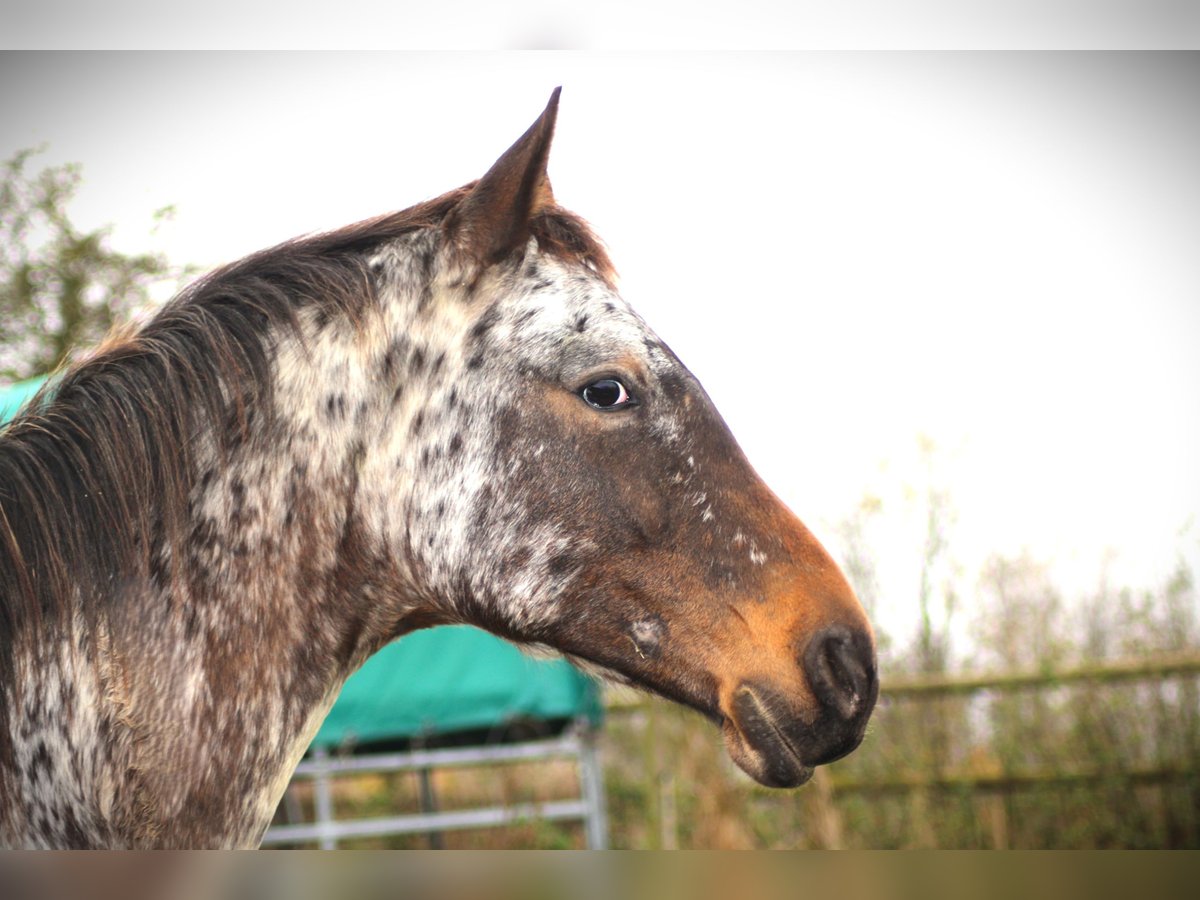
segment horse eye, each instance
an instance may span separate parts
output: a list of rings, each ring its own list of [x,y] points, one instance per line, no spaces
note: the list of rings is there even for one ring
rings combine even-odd
[[[592,383],[583,388],[580,394],[584,401],[597,410],[609,411],[636,404],[623,383],[614,379],[603,379]]]

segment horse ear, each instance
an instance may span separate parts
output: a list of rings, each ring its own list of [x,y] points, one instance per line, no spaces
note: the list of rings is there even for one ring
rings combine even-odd
[[[554,90],[544,111],[528,130],[496,162],[446,218],[445,229],[451,240],[458,248],[485,265],[499,261],[528,240],[530,219],[541,209],[554,202],[547,174],[547,162],[557,114],[561,86]]]

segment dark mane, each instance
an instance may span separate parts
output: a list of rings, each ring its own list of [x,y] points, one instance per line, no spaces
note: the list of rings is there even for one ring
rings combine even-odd
[[[272,416],[271,349],[264,338],[276,326],[295,326],[299,311],[310,306],[350,316],[375,299],[374,281],[365,258],[373,248],[416,230],[437,225],[470,189],[471,184],[413,207],[331,232],[289,241],[217,270],[185,289],[138,331],[112,336],[91,357],[60,374],[0,434],[0,687],[14,684],[14,643],[28,641],[31,649],[50,643],[29,637],[62,624],[75,608],[75,591],[86,619],[102,616],[125,586],[118,578],[169,582],[180,562],[190,494],[197,478],[195,435],[212,434],[218,458],[234,450],[253,418]],[[535,216],[530,228],[545,253],[588,267],[610,282],[614,271],[603,248],[580,218],[553,206]],[[6,738],[0,737],[0,766],[12,750]],[[0,736],[8,735],[8,723],[0,720]]]

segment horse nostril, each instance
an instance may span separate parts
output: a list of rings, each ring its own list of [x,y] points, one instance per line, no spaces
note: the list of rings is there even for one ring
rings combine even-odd
[[[823,706],[848,721],[869,713],[874,704],[877,688],[875,657],[871,642],[865,634],[840,625],[826,628],[813,636],[803,654],[803,668],[814,693]]]

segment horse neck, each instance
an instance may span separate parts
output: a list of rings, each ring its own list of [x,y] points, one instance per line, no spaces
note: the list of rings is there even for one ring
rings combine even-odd
[[[188,843],[255,843],[268,822],[291,772],[344,681],[368,655],[399,634],[437,618],[414,600],[402,564],[374,540],[359,508],[361,468],[365,445],[379,429],[378,390],[372,383],[376,345],[363,331],[369,323],[302,319],[302,332],[275,336],[271,415],[251,417],[251,425],[225,457],[214,448],[198,468],[186,545],[191,576],[175,586],[179,604],[160,637],[158,651],[165,655],[186,648],[170,686],[156,680],[139,719],[144,728],[154,721],[162,744],[161,765],[166,781],[180,782],[179,759],[191,759],[190,797],[172,814],[172,840]],[[199,795],[213,808],[187,833],[179,817]],[[136,645],[143,645],[144,629],[126,631]],[[126,658],[154,648],[125,646]],[[147,596],[157,606],[166,598]]]
[[[378,430],[384,404],[372,382],[380,353],[363,336],[364,323],[301,317],[300,328],[269,337],[274,353],[268,408],[250,410],[241,423],[217,423],[197,434],[185,519],[176,545],[159,547],[147,570],[124,572],[97,628],[76,614],[49,668],[29,671],[16,707],[53,708],[73,718],[70,741],[52,735],[49,719],[14,739],[18,778],[27,779],[41,743],[67,762],[55,775],[58,797],[76,795],[70,809],[40,810],[47,822],[67,816],[72,827],[33,838],[32,842],[226,846],[254,844],[268,823],[290,774],[345,679],[370,653],[404,631],[439,620],[437,613],[414,602],[401,561],[370,539],[357,503],[363,446]],[[29,843],[29,823],[9,822],[18,843]],[[29,822],[39,813],[36,804],[26,809]]]

